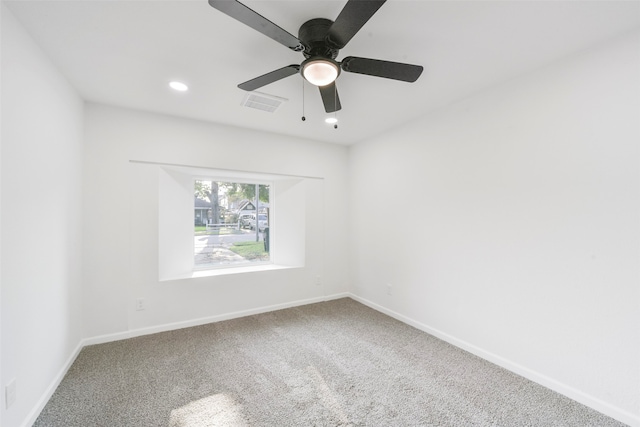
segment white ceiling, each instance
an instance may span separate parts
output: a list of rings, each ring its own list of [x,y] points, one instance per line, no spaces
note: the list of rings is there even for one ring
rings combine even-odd
[[[158,0],[3,1],[83,97],[90,101],[343,144],[352,144],[400,125],[425,113],[589,47],[599,42],[640,27],[640,1],[421,1],[389,0],[338,55],[338,60],[350,55],[423,65],[425,70],[415,84],[343,72],[337,82],[343,109],[337,113],[340,122],[337,130],[324,123],[325,114],[317,88],[306,83],[304,108],[307,121],[301,122],[303,80],[298,74],[264,87],[259,91],[289,99],[275,114],[239,106],[246,92],[237,88],[237,84],[284,66],[302,62],[303,57],[214,9],[204,0],[160,1]],[[318,17],[335,19],[346,1],[291,0],[287,1],[245,0],[245,4],[294,35],[304,21]],[[175,79],[188,83],[190,91],[178,94],[167,87],[168,82]]]

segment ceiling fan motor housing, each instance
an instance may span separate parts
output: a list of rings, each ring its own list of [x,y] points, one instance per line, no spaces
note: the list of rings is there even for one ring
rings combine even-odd
[[[339,49],[333,47],[328,43],[327,38],[328,31],[334,21],[323,18],[315,18],[304,23],[299,29],[298,38],[305,47],[303,54],[306,58],[315,57],[321,57],[335,59],[338,55]]]
[[[318,87],[326,112],[330,113],[340,110],[341,106],[335,81],[342,71],[408,82],[415,82],[423,70],[423,66],[373,59],[348,56],[340,62],[336,61],[340,49],[344,48],[387,0],[348,0],[334,21],[324,18],[314,18],[302,24],[296,37],[237,0],[208,0],[209,4],[214,8],[294,51],[303,53],[305,60],[300,64],[291,64],[242,83],[237,86],[244,91],[252,91],[298,73],[302,74],[304,79]]]

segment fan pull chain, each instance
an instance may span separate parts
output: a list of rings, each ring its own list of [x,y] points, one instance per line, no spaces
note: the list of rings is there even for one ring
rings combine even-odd
[[[304,121],[306,120],[305,113],[305,86],[304,79],[301,79],[302,83],[302,116],[301,120]]]
[[[337,91],[337,86],[334,82],[334,117],[336,121],[336,122],[334,125],[334,129],[336,129],[338,128],[337,121],[337,102],[338,98]]]

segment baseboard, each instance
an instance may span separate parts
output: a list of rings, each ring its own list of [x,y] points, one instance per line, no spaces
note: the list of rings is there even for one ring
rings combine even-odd
[[[554,379],[511,361],[439,330],[426,325],[366,299],[350,293],[349,297],[375,310],[385,314],[413,327],[427,333],[506,369],[563,395],[608,416],[631,426],[640,427],[640,417],[572,387],[562,383]]]
[[[312,298],[250,309],[207,317],[178,322],[131,330],[112,334],[108,334],[85,339],[81,342],[83,347],[89,345],[99,344],[142,336],[152,334],[212,323],[258,314],[305,305],[342,298],[350,297],[350,293],[340,293],[327,296],[316,297]]]
[[[43,394],[35,406],[22,424],[22,427],[29,427],[33,425],[53,394],[76,359],[83,347],[82,340],[76,347],[66,361],[52,382]]]
[[[84,346],[121,340],[135,337],[222,321],[289,308],[348,297],[369,307],[434,336],[453,345],[566,396],[574,400],[631,426],[640,427],[640,417],[614,406],[558,381],[471,344],[434,328],[430,327],[359,296],[347,292],[295,301],[229,313],[186,321],[173,323],[83,339],[74,350],[22,425],[22,427],[29,427],[34,423]]]
[[[81,340],[43,395],[22,424],[22,427],[30,427],[36,420],[76,359],[80,352],[85,346],[121,340],[161,332],[179,329],[211,323],[258,314],[289,308],[337,299],[351,297],[350,293],[340,293],[326,296],[317,297],[262,307],[192,320],[167,324],[117,333],[88,338]]]

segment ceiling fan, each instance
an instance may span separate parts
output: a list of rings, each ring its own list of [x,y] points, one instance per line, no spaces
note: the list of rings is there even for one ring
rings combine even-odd
[[[408,82],[416,82],[423,70],[423,66],[350,56],[345,58],[340,62],[336,61],[339,52],[377,11],[387,0],[348,0],[335,21],[323,18],[312,19],[302,24],[296,37],[238,1],[234,0],[208,0],[210,6],[256,30],[294,51],[302,53],[306,59],[300,64],[292,64],[237,85],[240,89],[251,91],[295,74],[300,73],[308,82],[319,87],[325,110],[328,114],[340,110],[341,106],[335,82],[341,71],[356,73]]]

